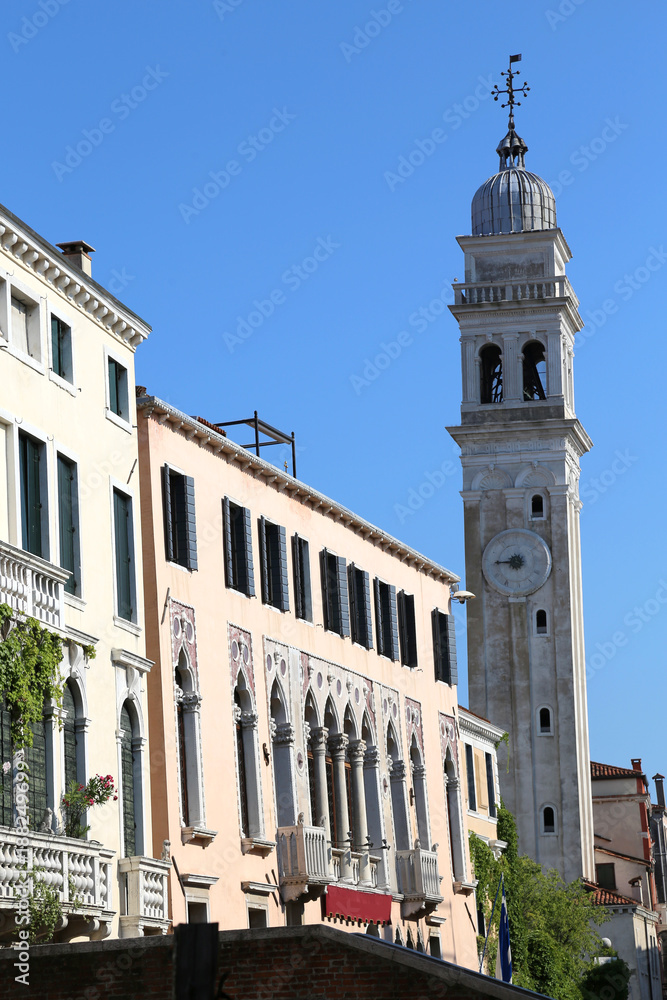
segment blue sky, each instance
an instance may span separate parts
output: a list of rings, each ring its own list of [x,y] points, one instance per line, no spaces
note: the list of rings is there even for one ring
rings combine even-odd
[[[496,169],[495,146],[505,131],[506,115],[488,95],[512,51],[524,54],[521,69],[532,90],[517,113],[517,129],[529,146],[527,165],[554,186],[560,224],[575,256],[568,270],[587,324],[575,360],[576,410],[596,447],[582,462],[582,530],[592,758],[623,765],[640,755],[649,775],[667,768],[664,737],[667,598],[664,522],[664,293],[667,258],[664,189],[664,5],[614,0],[482,0],[456,5],[437,0],[318,0],[236,0],[87,4],[79,0],[9,0],[2,10],[5,79],[4,128],[10,140],[1,171],[0,200],[53,243],[83,238],[95,246],[94,275],[151,324],[154,332],[137,356],[137,378],[180,409],[218,421],[259,413],[268,422],[297,434],[299,476],[460,574],[464,567],[459,457],[443,427],[458,422],[460,391],[459,329],[443,305],[451,300],[450,281],[462,275],[462,256],[454,236],[469,232],[473,191]],[[443,483],[420,509],[406,514],[407,500],[434,471],[444,469]],[[421,144],[425,162],[399,180],[397,167]],[[396,355],[384,370],[372,367],[384,344]],[[409,326],[410,315],[428,308],[428,321]]]

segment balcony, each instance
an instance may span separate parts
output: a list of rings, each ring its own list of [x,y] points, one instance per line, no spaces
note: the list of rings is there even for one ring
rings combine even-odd
[[[120,918],[120,937],[136,937],[167,933],[170,923],[168,916],[168,877],[172,862],[140,856],[119,859],[118,866],[121,879],[122,911]]]
[[[455,305],[475,305],[508,301],[537,300],[568,297],[574,300],[575,308],[579,303],[566,276],[554,276],[538,280],[513,282],[454,283]]]
[[[413,850],[396,852],[398,889],[404,895],[403,916],[412,916],[419,912],[430,913],[443,899],[440,890],[441,877],[438,870],[438,861],[436,853],[417,847]]]
[[[279,828],[277,832],[277,846],[279,877],[281,896],[285,902],[296,899],[304,893],[320,890],[334,879],[330,872],[329,851],[325,830],[320,827],[313,827],[299,824],[295,826]]]
[[[30,894],[37,879],[58,892],[64,915],[56,928],[56,936],[59,941],[66,941],[77,936],[86,936],[91,939],[102,939],[109,934],[113,916],[111,882],[113,852],[94,841],[88,842],[36,832],[25,833],[4,827],[0,829],[0,914],[5,917],[17,912],[19,901],[24,898],[26,882]],[[0,922],[0,937],[14,930],[14,920]],[[20,842],[26,839],[29,845],[21,846]]]
[[[23,550],[17,548],[4,541],[0,541],[0,603],[7,603],[15,612],[28,617],[32,617],[47,626],[59,629],[64,628],[64,584],[70,575],[68,571],[55,566],[43,559]]]

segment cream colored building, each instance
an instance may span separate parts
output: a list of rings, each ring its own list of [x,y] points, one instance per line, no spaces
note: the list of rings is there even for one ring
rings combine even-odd
[[[468,826],[462,791],[456,686],[456,652],[449,597],[459,578],[325,496],[233,443],[214,425],[181,412],[153,396],[137,400],[142,504],[148,656],[156,663],[148,677],[152,763],[154,851],[169,839],[175,865],[170,884],[173,923],[210,919],[226,929],[330,921],[352,931],[363,930],[428,951],[465,966],[477,968],[475,929],[470,917],[474,889],[467,846]]]
[[[43,724],[33,726],[34,746],[27,754],[30,766],[28,870],[40,869],[50,886],[58,888],[64,915],[55,935],[59,939],[166,931],[166,863],[151,860],[150,774],[147,757],[146,675],[151,665],[145,656],[133,352],[149,333],[149,327],[91,278],[91,248],[82,243],[53,246],[0,206],[0,600],[22,615],[32,616],[62,637],[66,686],[62,709],[47,704]],[[13,929],[20,879],[16,792],[9,774],[4,776],[0,821],[0,913],[3,934]],[[61,796],[71,779],[83,783],[96,774],[114,776],[120,797],[88,812],[89,834],[86,840],[63,837]],[[9,713],[0,713],[3,763],[12,760]],[[87,660],[82,647],[93,644],[97,656]]]
[[[473,832],[491,848],[498,857],[507,844],[497,838],[498,810],[500,806],[500,791],[497,760],[497,746],[505,734],[501,728],[459,705],[459,723],[462,773],[461,780],[469,831]]]

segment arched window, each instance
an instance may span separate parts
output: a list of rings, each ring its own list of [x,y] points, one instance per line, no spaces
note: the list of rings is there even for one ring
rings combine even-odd
[[[11,737],[11,715],[3,699],[0,703],[0,763],[4,764],[9,763],[10,767],[7,774],[0,774],[0,784],[1,788],[0,801],[0,825],[10,828],[13,824],[12,770],[11,765],[13,758],[13,751]]]
[[[177,748],[182,825],[186,827],[203,827],[205,824],[203,790],[200,761],[200,710],[201,700],[197,688],[195,676],[191,668],[184,648],[182,647],[174,674],[175,686],[177,737]]]
[[[243,733],[241,722],[241,714],[240,701],[238,690],[234,691],[234,700],[235,708],[237,708],[235,725],[237,758],[238,789],[240,808],[241,829],[244,834],[247,834],[249,813],[247,784],[246,777],[246,766]],[[186,793],[184,790],[184,798]]]
[[[395,839],[395,851],[403,851],[411,849],[405,777],[405,765],[400,753],[399,745],[395,730],[390,722],[387,731],[387,755],[392,763],[390,777],[391,804]]]
[[[65,714],[63,725],[64,764],[64,786],[67,791],[73,781],[77,784],[85,783],[85,775],[83,771],[83,758],[81,742],[84,734],[77,732],[77,711],[72,682],[68,681],[65,686],[63,693],[63,702],[62,707]]]
[[[551,710],[546,706],[539,709],[539,728],[540,734],[551,734],[552,732]]]
[[[137,855],[137,797],[135,793],[136,763],[133,742],[133,727],[127,700],[121,709],[120,722],[121,735],[120,744],[121,766],[122,813],[123,821],[123,845],[125,857],[133,857]]]
[[[261,807],[260,784],[257,739],[257,717],[250,692],[242,670],[238,676],[234,694],[234,711],[237,769],[237,787],[240,815],[241,836],[245,838],[261,837],[263,830]],[[202,795],[200,783],[197,783],[197,794]],[[191,785],[189,781],[188,792],[191,801]]]
[[[543,496],[539,494],[532,495],[531,504],[531,519],[542,519],[544,516],[544,500]]]
[[[421,753],[417,743],[416,736],[413,736],[410,752],[413,790],[417,822],[418,837],[422,848],[426,850],[430,849],[426,788],[425,771]]]
[[[556,822],[555,809],[551,806],[544,806],[542,812],[542,832],[546,834],[551,834],[556,833]]]
[[[465,853],[464,855],[460,794],[460,781],[450,748],[448,746],[444,768],[444,774],[446,785],[447,811],[452,870],[455,880],[462,882],[465,878]]]
[[[28,766],[29,786],[28,798],[29,806],[29,822],[31,830],[38,830],[43,820],[48,805],[47,786],[47,744],[46,721],[43,719],[38,722],[30,724],[33,742],[31,747],[25,747],[25,762]]]
[[[546,399],[546,363],[543,345],[538,341],[531,341],[524,346],[523,353],[523,397],[525,401]]]
[[[502,363],[501,349],[497,345],[491,344],[480,349],[480,402],[483,404],[498,403],[502,402],[503,396]]]
[[[271,691],[270,705],[273,737],[273,771],[278,827],[291,826],[296,822],[293,773],[294,730],[288,720],[284,694],[276,678]]]
[[[544,635],[548,634],[548,619],[546,610],[540,609],[535,612],[535,630],[537,635]]]

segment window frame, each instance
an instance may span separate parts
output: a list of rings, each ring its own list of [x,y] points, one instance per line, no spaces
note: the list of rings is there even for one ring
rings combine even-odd
[[[287,554],[287,539],[285,527],[261,515],[258,519],[258,532],[260,556],[260,568],[262,603],[283,613],[289,611],[289,592]]]
[[[484,751],[487,787],[488,807],[489,818],[497,819],[498,805],[496,795],[496,769],[494,765],[494,757],[489,751]]]
[[[50,329],[49,344],[49,377],[69,390],[74,389],[73,341],[72,328],[71,322],[67,321],[49,308],[48,313]],[[67,332],[66,342],[66,362],[62,365],[63,370],[56,369],[56,364],[54,334],[54,322],[65,328]],[[60,345],[61,331],[58,333],[58,353],[61,353]]]
[[[198,570],[197,549],[195,487],[193,477],[189,477],[181,470],[165,462],[161,469],[164,531],[165,539],[165,555],[167,562],[191,571]],[[172,480],[178,480],[182,486],[182,498],[174,497]],[[179,514],[177,507],[180,502],[182,509]]]
[[[553,736],[554,732],[553,709],[548,705],[539,705],[536,711],[537,731],[537,736]],[[549,729],[543,729],[542,726],[541,714],[544,710],[548,711],[550,720]]]
[[[57,507],[58,545],[58,562],[62,569],[71,569],[63,565],[63,528],[60,477],[61,463],[69,465],[73,471],[70,490],[72,533],[72,556],[74,565],[70,572],[70,578],[64,585],[65,594],[70,597],[81,599],[83,590],[82,586],[81,543],[78,462],[70,455],[56,446],[56,485]],[[72,581],[74,586],[73,590],[67,589]]]
[[[105,416],[117,426],[132,434],[132,422],[134,415],[132,407],[130,387],[131,388],[130,371],[125,358],[121,358],[121,354],[105,346],[104,351]],[[123,389],[125,396],[126,415],[116,412],[112,407],[110,373],[110,365],[112,363],[121,368],[125,376],[125,383]]]
[[[374,577],[374,594],[376,629],[376,643],[378,655],[385,657],[393,662],[400,662],[398,614],[396,587],[378,577]]]
[[[30,425],[21,424],[16,439],[16,455],[18,500],[17,511],[19,519],[18,532],[18,545],[25,551],[45,560],[49,561],[51,552],[50,514],[53,508],[53,499],[50,487],[51,473],[51,458],[48,444],[44,437]],[[25,438],[36,444],[39,450],[39,469],[38,473],[40,551],[36,553],[25,545],[27,523],[24,511],[24,471],[22,455],[22,442]]]
[[[7,340],[11,353],[20,360],[36,370],[41,374],[45,374],[45,354],[43,340],[42,301],[41,297],[35,298],[35,292],[22,282],[8,275],[5,279],[7,288],[6,311],[8,333]],[[17,344],[16,335],[13,327],[12,308],[12,302],[14,298],[26,305],[31,307],[26,329],[26,351]],[[33,351],[37,346],[37,353],[33,353],[31,349],[31,339]]]
[[[554,804],[546,803],[540,807],[540,834],[543,836],[552,837],[556,837],[559,835],[558,830],[558,812]],[[552,830],[546,830],[545,811],[548,809],[552,810],[554,824]]]
[[[323,617],[324,631],[339,635],[341,638],[350,637],[349,603],[346,562],[345,558],[336,554],[327,548],[323,548],[320,553]]]
[[[248,597],[255,597],[253,552],[252,551],[252,524],[250,508],[244,506],[229,496],[222,498],[223,514],[223,551],[225,582],[226,588]],[[239,512],[232,517],[232,509]],[[242,525],[240,530],[238,525],[239,519]]]
[[[397,595],[397,608],[399,635],[400,662],[404,666],[414,670],[418,665],[418,648],[415,605],[415,594],[408,594],[401,589]]]
[[[137,570],[137,553],[136,544],[137,534],[135,521],[136,515],[135,511],[136,507],[134,493],[128,489],[127,485],[110,478],[109,485],[110,491],[111,513],[113,575],[114,623],[126,627],[130,626],[130,630],[139,629]],[[118,571],[118,547],[115,498],[116,494],[125,498],[129,504],[129,513],[128,518],[129,530],[127,542],[129,564],[131,568],[129,575],[129,586],[132,617],[128,618],[121,614]]]
[[[352,562],[347,565],[348,579],[348,594],[350,614],[350,635],[353,643],[361,646],[367,650],[373,649],[373,634],[370,583],[369,573]]]
[[[436,607],[432,611],[432,633],[434,656],[435,680],[447,684],[452,687],[458,684],[458,675],[455,622],[454,616]]]
[[[295,617],[303,621],[313,624],[312,584],[310,566],[310,541],[296,532],[292,537],[292,560],[293,568]]]
[[[466,770],[466,777],[468,797],[468,811],[477,812],[477,791],[475,778],[474,757],[474,749],[472,744],[464,743],[465,750]]]

